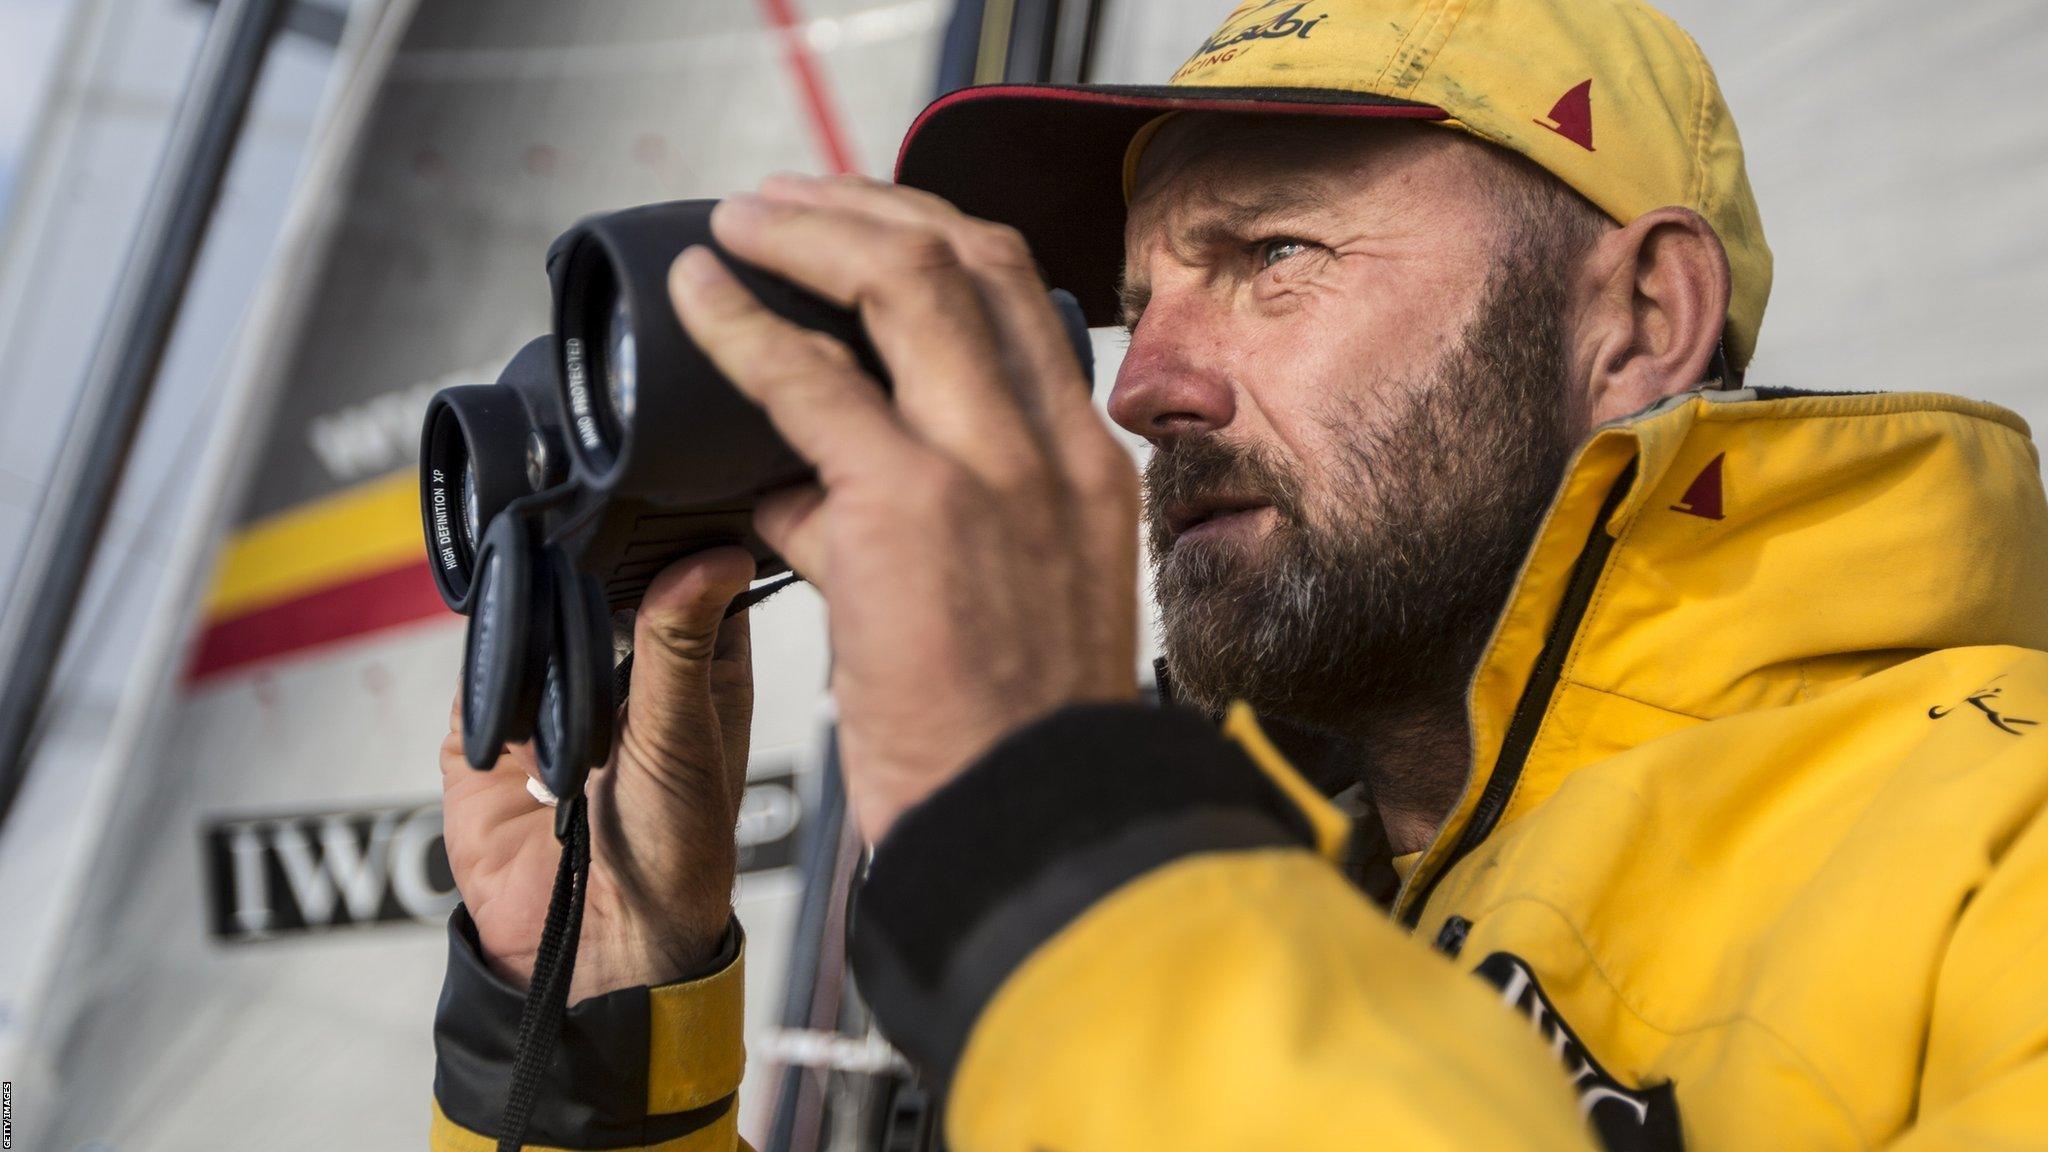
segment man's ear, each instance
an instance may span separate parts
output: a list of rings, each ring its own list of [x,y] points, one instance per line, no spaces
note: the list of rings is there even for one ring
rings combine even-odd
[[[1678,206],[1651,211],[1599,240],[1583,266],[1587,274],[1574,339],[1575,378],[1585,382],[1585,409],[1593,426],[1637,412],[1663,398],[1690,389],[1708,378],[1719,349],[1731,291],[1731,273],[1725,250],[1709,224],[1698,213]]]

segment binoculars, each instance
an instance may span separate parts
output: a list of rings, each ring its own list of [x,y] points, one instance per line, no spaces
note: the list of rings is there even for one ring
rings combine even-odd
[[[553,331],[522,346],[494,384],[444,388],[429,401],[421,433],[421,514],[434,579],[446,605],[469,618],[462,688],[465,757],[476,769],[490,768],[506,743],[532,739],[544,783],[563,801],[579,794],[588,771],[608,758],[616,705],[612,613],[636,607],[656,573],[681,556],[724,544],[750,550],[760,579],[788,568],[752,531],[752,509],[763,494],[814,478],[812,468],[788,447],[759,408],[737,391],[684,332],[668,299],[670,262],[689,245],[706,244],[765,306],[790,322],[839,338],[884,390],[890,380],[855,314],[736,259],[710,238],[709,216],[717,201],[695,200],[642,206],[586,218],[559,237],[547,252]],[[1079,307],[1070,293],[1050,292],[1087,377],[1093,358]]]

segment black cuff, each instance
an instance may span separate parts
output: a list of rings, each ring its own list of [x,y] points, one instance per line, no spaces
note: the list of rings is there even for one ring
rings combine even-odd
[[[555,1051],[542,1079],[527,1136],[528,1144],[587,1149],[636,1148],[689,1134],[719,1119],[734,1103],[731,1095],[697,1110],[648,1116],[649,989],[644,986],[610,992],[570,1005]],[[465,907],[458,906],[450,918],[449,962],[437,1010],[434,1041],[437,1057],[434,1092],[444,1114],[462,1127],[494,1139],[510,1086],[524,995],[490,971],[481,958],[475,927]],[[711,973],[732,962],[740,945],[736,924],[728,927],[726,943]]]
[[[857,904],[851,951],[862,992],[889,1038],[943,1091],[982,1007],[1030,953],[1103,897],[1144,873],[1187,855],[1220,850],[1313,844],[1312,828],[1303,814],[1242,750],[1196,712],[1133,705],[1072,706],[1011,734],[965,773],[902,817],[878,848]]]

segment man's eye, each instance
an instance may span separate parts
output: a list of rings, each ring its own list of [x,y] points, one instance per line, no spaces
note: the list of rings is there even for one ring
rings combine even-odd
[[[1262,269],[1269,268],[1282,261],[1307,250],[1310,246],[1307,242],[1288,238],[1278,238],[1263,241],[1258,245],[1257,254]]]

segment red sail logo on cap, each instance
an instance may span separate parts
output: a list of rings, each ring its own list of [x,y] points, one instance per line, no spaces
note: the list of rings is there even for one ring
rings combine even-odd
[[[1540,119],[1533,121],[1551,130],[1589,151],[1594,151],[1590,101],[1591,78],[1563,94],[1550,111],[1547,121]]]
[[[1724,519],[1722,478],[1724,453],[1713,458],[1702,470],[1671,510],[1717,521]]]

